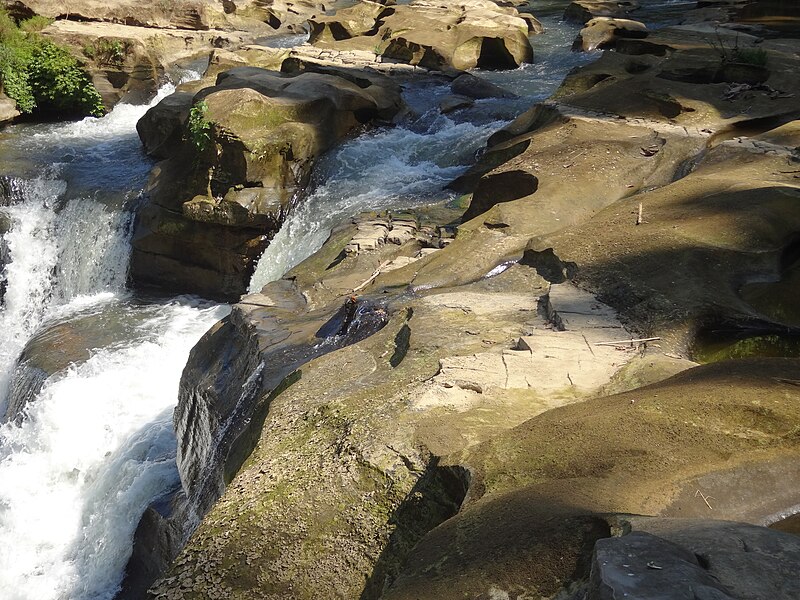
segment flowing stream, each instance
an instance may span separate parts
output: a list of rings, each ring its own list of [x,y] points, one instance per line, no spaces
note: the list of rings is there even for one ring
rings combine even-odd
[[[382,128],[350,140],[321,159],[315,168],[311,192],[289,216],[260,259],[249,286],[250,292],[257,292],[267,283],[275,280],[318,250],[326,240],[332,228],[361,212],[402,208],[445,200],[450,196],[442,189],[471,163],[490,135],[535,103],[549,97],[570,69],[594,59],[594,55],[570,52],[570,48],[579,28],[562,22],[555,16],[542,18],[547,33],[532,37],[536,62],[513,71],[479,74],[484,78],[518,95],[517,99],[485,99],[476,101],[474,106],[451,115],[442,115],[438,108],[439,102],[451,93],[447,84],[433,83],[406,89],[404,96],[412,111],[412,116],[394,128]]]
[[[142,154],[134,125],[148,107],[119,105],[106,117],[67,124],[17,125],[0,132],[0,596],[5,600],[111,600],[119,590],[137,522],[147,506],[178,485],[172,417],[180,376],[190,349],[211,325],[228,313],[229,307],[183,296],[165,302],[139,296],[126,289],[132,221],[151,162]],[[250,288],[256,291],[319,249],[331,228],[362,211],[409,207],[449,199],[443,187],[470,164],[490,134],[554,90],[568,70],[592,58],[568,50],[577,29],[546,17],[548,33],[534,38],[537,63],[515,71],[488,75],[493,82],[517,93],[518,100],[481,99],[472,107],[445,117],[436,107],[449,92],[447,85],[431,82],[407,87],[404,95],[414,114],[396,127],[377,129],[349,141],[319,161],[308,197],[288,219],[260,261]],[[167,85],[154,102],[173,90]]]
[[[162,303],[134,298],[125,288],[133,210],[151,164],[141,152],[134,125],[148,107],[121,105],[104,118],[59,125],[17,126],[3,132],[0,142],[3,171],[21,173],[4,179],[2,209],[11,227],[2,237],[4,295],[0,315],[0,415],[5,414],[0,430],[0,595],[5,600],[89,599],[114,598],[130,553],[133,532],[145,507],[178,483],[172,416],[180,375],[191,347],[208,328],[226,313],[228,308],[185,297]],[[161,91],[159,98],[173,91],[169,86]]]

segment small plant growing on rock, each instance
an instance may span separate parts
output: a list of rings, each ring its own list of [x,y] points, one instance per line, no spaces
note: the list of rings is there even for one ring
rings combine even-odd
[[[737,35],[732,46],[728,47],[717,29],[715,38],[708,42],[719,56],[722,64],[730,64],[734,63],[743,64],[747,64],[762,67],[767,65],[768,55],[765,50],[758,48],[741,48],[739,45],[739,39]]]
[[[194,104],[190,109],[187,125],[188,139],[195,147],[200,152],[206,149],[211,141],[211,123],[206,116],[208,106],[205,101],[201,101]]]
[[[111,40],[103,38],[93,43],[88,44],[83,47],[83,54],[97,63],[101,65],[106,65],[119,66],[124,62],[129,50],[129,44],[118,40]]]

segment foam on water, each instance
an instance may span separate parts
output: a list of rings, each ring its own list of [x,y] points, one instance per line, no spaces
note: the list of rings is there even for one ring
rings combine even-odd
[[[204,331],[225,314],[228,308],[176,302],[159,308],[141,326],[149,334],[143,342],[130,346],[99,351],[86,362],[45,383],[37,399],[26,408],[26,418],[19,424],[7,423],[0,427],[0,535],[0,587],[8,600],[89,599],[112,598],[122,578],[124,567],[131,550],[131,539],[139,517],[150,502],[178,482],[171,411],[177,397],[180,375],[190,350]]]
[[[11,229],[1,237],[6,288],[0,312],[0,417],[4,412],[6,391],[19,354],[33,335],[52,324],[73,318],[94,319],[108,307],[128,324],[113,330],[113,342],[91,352],[89,359],[50,376],[33,399],[23,406],[23,418],[0,424],[0,596],[5,600],[95,600],[112,598],[118,590],[132,546],[132,534],[145,507],[179,482],[175,460],[176,444],[172,427],[172,409],[177,399],[179,379],[190,349],[208,328],[230,309],[185,298],[165,305],[127,302],[125,287],[130,249],[131,224],[130,199],[140,191],[150,164],[139,148],[134,125],[149,107],[120,104],[107,117],[68,124],[23,127],[14,141],[40,163],[54,165],[34,179],[15,179],[15,204],[4,209],[11,219]],[[173,90],[171,86],[162,90],[154,102]]]
[[[315,179],[322,182],[292,213],[266,249],[258,264],[250,285],[250,292],[258,291],[268,282],[279,278],[288,270],[318,250],[326,240],[331,228],[351,216],[363,211],[413,206],[447,196],[440,190],[451,180],[463,171],[465,164],[502,123],[494,122],[478,126],[468,123],[455,123],[446,117],[437,116],[427,130],[419,131],[406,127],[384,129],[363,135],[346,143],[324,158],[317,167]]]

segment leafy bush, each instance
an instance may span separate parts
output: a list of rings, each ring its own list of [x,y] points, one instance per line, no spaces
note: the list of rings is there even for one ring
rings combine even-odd
[[[35,32],[45,26],[47,19],[34,17],[23,22],[20,28],[4,11],[0,10],[0,90],[16,101],[19,111],[27,113],[35,111],[85,114],[99,116],[105,112],[100,95],[76,59],[64,48],[44,39]]]
[[[28,65],[29,81],[37,105],[41,110],[63,112],[78,112],[100,117],[105,112],[100,95],[85,72],[80,67],[77,61],[67,50],[45,40],[33,53],[32,60]]]

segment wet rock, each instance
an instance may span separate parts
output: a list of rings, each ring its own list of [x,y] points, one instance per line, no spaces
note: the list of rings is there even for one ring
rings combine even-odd
[[[154,169],[148,188],[150,203],[140,211],[133,244],[132,275],[137,283],[225,298],[237,298],[245,290],[256,261],[307,183],[313,159],[358,127],[375,121],[391,119],[401,106],[399,87],[387,78],[375,73],[357,77],[331,67],[317,67],[290,75],[253,67],[242,67],[221,73],[215,86],[204,88],[191,97],[185,92],[178,92],[150,110],[136,126],[147,148],[153,155],[169,157]],[[189,141],[185,120],[192,105],[202,103],[208,139],[200,150]]]
[[[261,293],[244,297],[228,318],[215,325],[192,350],[182,377],[175,422],[178,445],[177,460],[182,482],[190,503],[200,516],[208,511],[254,448],[259,425],[267,415],[272,392],[277,394],[292,383],[292,374],[308,361],[332,351],[356,343],[380,330],[389,319],[384,308],[368,302],[349,300],[338,306],[327,306],[320,310],[312,310],[290,280],[282,280],[267,285]]]
[[[148,589],[168,567],[170,563],[177,555],[185,540],[185,525],[187,518],[185,511],[185,496],[180,492],[174,492],[146,507],[144,512],[134,533],[132,553],[126,565],[124,577],[121,588],[113,600],[140,600],[145,597]]]
[[[439,105],[440,110],[443,114],[447,114],[463,108],[467,108],[474,105],[474,99],[465,96],[457,95],[450,95],[442,99]]]
[[[496,98],[514,98],[518,96],[479,77],[469,73],[465,73],[458,76],[451,84],[451,90],[454,94],[475,99]]]
[[[632,38],[639,39],[647,37],[648,33],[647,27],[639,22],[626,19],[617,19],[606,17],[598,17],[589,21],[579,34],[573,45],[573,49],[581,49],[585,51],[592,51],[598,49],[606,49],[615,47],[618,38]]]

